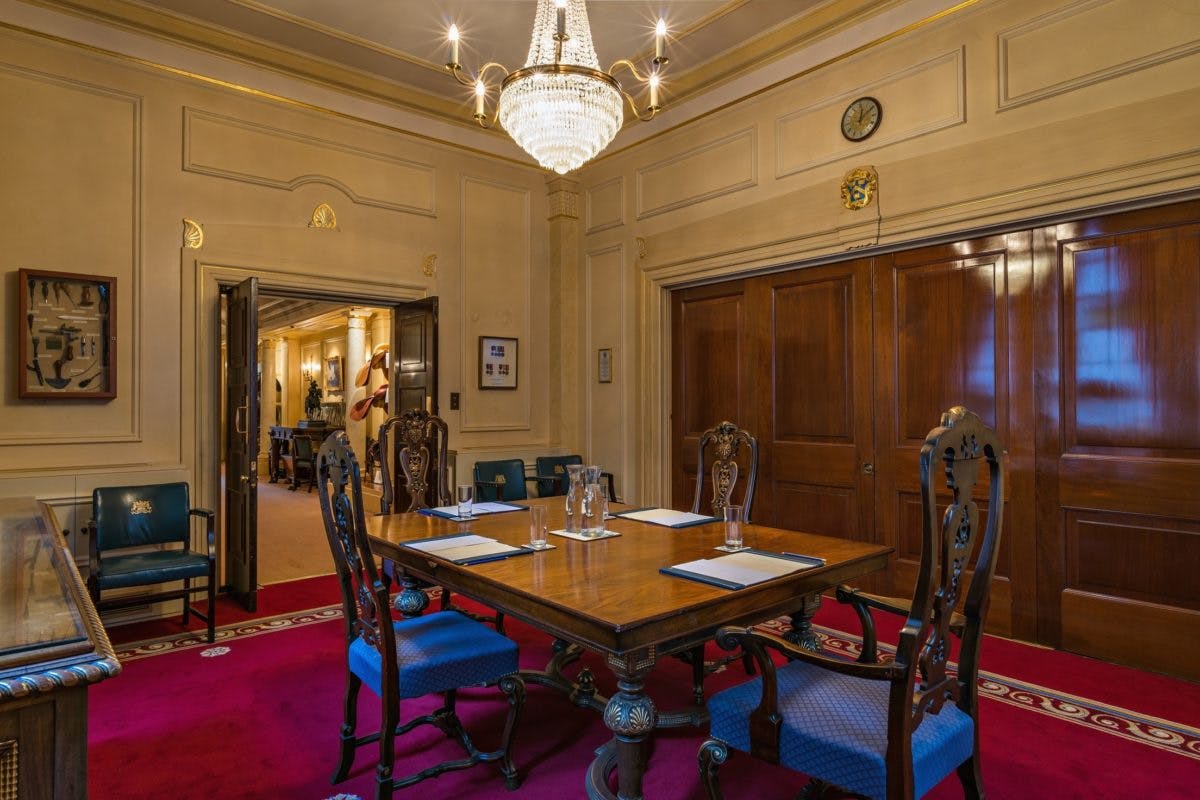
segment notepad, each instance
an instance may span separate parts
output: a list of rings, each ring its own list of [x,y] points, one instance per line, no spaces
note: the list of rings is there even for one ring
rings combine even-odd
[[[657,508],[648,508],[637,510],[617,513],[617,517],[645,522],[658,525],[676,528],[686,527],[719,521],[716,517],[669,509]]]
[[[472,564],[515,555],[526,554],[530,551],[489,538],[472,534],[445,536],[405,543],[403,546],[423,552],[460,564]]]
[[[550,534],[562,537],[583,541],[589,541],[620,536],[619,532],[608,530],[598,534],[586,535],[579,532],[569,532],[565,530],[553,530],[549,531]]]
[[[472,518],[489,514],[502,513],[513,511],[527,510],[527,507],[499,502],[481,502],[473,504],[471,517],[458,517],[458,505],[446,506],[426,509],[422,509],[420,513],[445,518],[454,521],[467,521]]]
[[[739,589],[819,565],[817,560],[753,550],[750,550],[710,559],[701,559],[659,569],[661,573],[675,576],[732,589]]]

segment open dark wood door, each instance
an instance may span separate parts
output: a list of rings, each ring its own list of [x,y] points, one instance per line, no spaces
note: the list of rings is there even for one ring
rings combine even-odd
[[[259,387],[256,361],[257,345],[257,279],[251,278],[227,290],[227,333],[226,418],[225,535],[225,580],[234,597],[249,611],[256,611],[257,573],[257,480]]]
[[[393,307],[393,328],[392,357],[390,381],[389,414],[396,414],[409,409],[424,409],[432,414],[438,414],[437,371],[436,367],[438,343],[437,332],[438,298],[430,297]]]
[[[437,333],[438,301],[436,296],[393,306],[393,320],[391,352],[389,414],[394,415],[410,409],[423,409],[434,415],[438,414],[437,371],[438,338]],[[407,490],[402,470],[396,468],[393,472],[393,490],[396,497],[405,497]],[[430,481],[426,502],[430,506],[440,505],[434,482]]]

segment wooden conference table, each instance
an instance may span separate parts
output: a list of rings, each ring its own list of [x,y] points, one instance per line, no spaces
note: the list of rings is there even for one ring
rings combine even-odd
[[[746,526],[746,543],[771,552],[785,551],[824,558],[827,565],[801,571],[735,591],[659,573],[661,567],[722,555],[712,549],[723,542],[723,522],[676,529],[620,518],[607,522],[620,536],[583,542],[551,535],[555,549],[467,566],[455,564],[403,546],[403,542],[466,530],[515,545],[528,543],[528,515],[524,511],[479,516],[469,524],[413,513],[367,517],[366,523],[374,552],[397,563],[405,586],[400,605],[409,613],[421,613],[429,599],[415,587],[415,579],[429,581],[490,606],[564,640],[599,651],[617,679],[618,691],[606,701],[603,717],[615,739],[599,751],[587,774],[585,785],[590,800],[613,798],[606,776],[616,766],[620,800],[641,800],[645,743],[660,720],[655,704],[644,692],[645,679],[660,656],[682,652],[710,638],[718,627],[729,624],[751,625],[804,607],[813,612],[803,597],[884,567],[892,548],[756,525]],[[525,501],[546,506],[550,531],[564,528],[565,513],[562,497]],[[626,507],[613,503],[614,513]]]

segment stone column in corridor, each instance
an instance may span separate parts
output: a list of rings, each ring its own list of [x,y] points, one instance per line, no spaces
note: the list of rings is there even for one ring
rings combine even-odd
[[[366,321],[370,315],[370,311],[359,309],[352,309],[348,312],[347,325],[346,354],[343,366],[343,379],[346,419],[346,433],[361,467],[365,462],[367,425],[365,421],[356,421],[350,418],[349,413],[355,401],[366,396],[366,390],[352,385],[359,368],[369,354],[366,345]]]

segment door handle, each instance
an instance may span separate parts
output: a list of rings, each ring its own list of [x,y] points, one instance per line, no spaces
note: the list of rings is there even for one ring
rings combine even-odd
[[[875,468],[873,464],[869,462],[865,462],[862,466],[862,472],[867,475],[873,475],[875,471]]]
[[[235,410],[234,421],[234,425],[235,433],[242,434],[246,434],[247,432],[245,428],[245,415],[248,410],[248,406],[244,405],[239,407]]]

